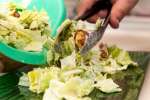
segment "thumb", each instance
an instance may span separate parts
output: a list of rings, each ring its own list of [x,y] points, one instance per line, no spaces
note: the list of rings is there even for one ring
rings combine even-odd
[[[138,0],[113,0],[116,2],[113,2],[113,8],[112,6],[111,16],[110,23],[113,28],[118,28],[119,27],[119,23],[125,15],[127,15],[131,9],[135,6]]]

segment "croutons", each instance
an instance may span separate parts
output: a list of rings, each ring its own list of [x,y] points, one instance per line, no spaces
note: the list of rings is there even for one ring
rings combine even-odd
[[[87,32],[82,30],[77,30],[75,34],[74,41],[75,39],[75,44],[78,48],[82,48],[85,43],[87,34]]]

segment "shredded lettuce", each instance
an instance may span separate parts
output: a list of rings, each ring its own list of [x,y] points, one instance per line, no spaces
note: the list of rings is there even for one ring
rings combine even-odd
[[[41,93],[45,91],[45,88],[46,90],[49,86],[49,81],[52,79],[57,79],[58,78],[59,70],[60,72],[59,68],[55,67],[51,67],[51,68],[40,69],[40,68],[34,70],[28,73],[28,77],[30,85],[28,86],[30,86],[29,89],[34,92],[39,93]]]
[[[102,79],[104,80],[99,80],[95,85],[95,87],[99,89],[103,92],[107,93],[120,92],[121,90],[117,84],[115,83],[114,83],[112,79]]]
[[[7,10],[9,10],[5,13],[0,13],[0,42],[2,42],[11,46],[15,48],[27,51],[42,51],[43,47],[43,46],[48,39],[48,36],[49,38],[51,32],[50,28],[48,15],[47,15],[45,11],[41,11],[39,12],[35,10],[29,10],[13,3],[9,3],[8,6]]]
[[[74,39],[75,34],[78,29],[86,31],[86,30],[90,31],[94,31],[98,26],[99,28],[100,21],[97,22],[97,25],[91,25],[95,28],[89,28],[89,23],[80,21],[78,22],[70,20],[66,20],[60,27],[58,31],[59,32],[58,36],[54,39],[49,39],[45,42],[44,47],[48,49],[47,55],[47,59],[48,65],[44,68],[37,68],[32,71],[28,72],[29,86],[30,90],[36,93],[44,93],[43,100],[49,100],[50,98],[53,100],[64,100],[62,99],[71,100],[92,100],[89,96],[90,92],[91,94],[94,89],[98,89],[102,92],[107,93],[119,92],[123,90],[114,82],[114,81],[112,76],[116,73],[123,71],[126,71],[129,65],[136,66],[138,65],[134,62],[133,62],[128,53],[128,52],[121,49],[115,46],[106,47],[104,50],[109,50],[106,52],[102,52],[104,51],[97,49],[99,48],[94,48],[86,54],[83,56],[79,54],[78,49],[75,45],[75,37]],[[108,56],[103,58],[101,55],[103,53],[109,53],[106,55]]]
[[[54,97],[56,98],[60,98],[55,100],[60,100],[58,99],[62,100],[64,98],[68,100],[78,100],[78,99],[83,97],[81,96],[88,95],[91,91],[92,90],[93,90],[92,84],[91,80],[84,80],[78,77],[75,77],[68,80],[68,81],[64,83],[65,82],[61,82],[57,80],[51,80],[50,83],[49,88],[46,90],[50,92],[51,91],[53,91],[54,94],[48,97],[50,98]],[[47,100],[45,99],[44,99],[42,100]]]
[[[29,80],[27,74],[23,73],[24,74],[20,77],[18,85],[27,87],[31,84],[29,84]]]

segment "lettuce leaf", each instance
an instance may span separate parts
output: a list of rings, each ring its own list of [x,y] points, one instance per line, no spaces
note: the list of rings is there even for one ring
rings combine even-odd
[[[108,47],[109,52],[112,57],[112,58],[116,60],[118,64],[123,65],[129,65],[132,64],[130,65],[135,65],[136,67],[137,63],[133,62],[130,57],[128,52],[119,48],[115,47],[117,46],[113,46],[109,48]]]
[[[87,95],[93,90],[92,83],[90,80],[84,80],[78,77],[73,77],[75,78],[72,78],[65,82],[63,82],[56,80],[51,80],[50,83],[49,87],[46,91],[45,96],[44,94],[44,99],[42,100],[48,100],[45,98],[54,98],[54,100],[62,100],[64,98],[68,100],[85,100],[81,98],[83,97],[81,96]],[[52,93],[49,95],[47,95],[47,92]]]
[[[99,80],[95,85],[95,87],[99,89],[103,92],[107,93],[120,92],[121,90],[117,84],[115,83],[114,83],[112,79],[102,79],[104,80]]]
[[[52,79],[58,79],[58,77],[60,69],[56,67],[52,67],[50,68],[41,69],[39,68],[34,70],[28,73],[28,76],[30,85],[29,89],[34,92],[39,93],[41,93],[45,91],[49,86],[49,81]]]

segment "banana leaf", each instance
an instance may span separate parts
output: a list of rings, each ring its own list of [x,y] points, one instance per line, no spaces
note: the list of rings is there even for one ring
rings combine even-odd
[[[139,66],[139,67],[134,68],[131,66],[125,71],[119,72],[111,76],[115,81],[122,89],[122,92],[116,93],[107,94],[95,89],[89,95],[92,99],[93,100],[138,100],[138,96],[142,86],[142,84],[144,80],[145,70],[147,69],[149,58],[150,60],[150,55],[149,53],[139,52],[130,52],[130,55],[134,61],[138,62]],[[16,72],[11,72],[4,75],[0,76],[0,100],[42,100],[43,94],[37,94],[33,93],[26,87],[18,86],[19,77],[21,76],[20,72],[18,71],[14,71]]]

